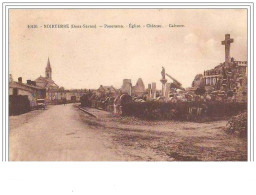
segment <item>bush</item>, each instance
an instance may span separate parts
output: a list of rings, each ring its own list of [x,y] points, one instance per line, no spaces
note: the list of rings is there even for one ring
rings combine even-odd
[[[246,137],[247,135],[247,112],[244,112],[242,113],[232,117],[228,122],[226,131],[229,133],[233,134],[237,134],[241,137]]]

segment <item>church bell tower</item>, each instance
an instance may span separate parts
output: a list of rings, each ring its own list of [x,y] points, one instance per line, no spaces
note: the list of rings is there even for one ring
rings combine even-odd
[[[49,56],[48,58],[47,65],[45,71],[45,77],[49,79],[52,79],[52,71],[50,63]]]

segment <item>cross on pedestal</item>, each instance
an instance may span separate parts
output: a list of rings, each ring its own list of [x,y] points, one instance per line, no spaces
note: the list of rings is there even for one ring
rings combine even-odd
[[[230,34],[226,34],[225,36],[225,40],[223,42],[222,40],[222,45],[225,45],[225,65],[229,64],[230,60],[230,44],[234,42],[234,39],[230,39]]]

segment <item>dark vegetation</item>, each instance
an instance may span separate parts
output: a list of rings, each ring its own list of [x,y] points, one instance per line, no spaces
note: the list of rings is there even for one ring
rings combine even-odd
[[[234,103],[212,102],[180,102],[176,103],[154,102],[133,102],[131,103],[127,103],[122,106],[122,114],[125,116],[134,116],[142,119],[151,120],[163,120],[170,119],[183,121],[184,120],[200,120],[205,118],[212,119],[220,118],[224,118],[236,115],[241,112],[246,111],[247,107],[247,103]]]
[[[246,137],[247,135],[247,112],[242,112],[244,113],[241,113],[237,115],[232,117],[228,122],[226,131],[231,134],[236,134],[241,137]]]

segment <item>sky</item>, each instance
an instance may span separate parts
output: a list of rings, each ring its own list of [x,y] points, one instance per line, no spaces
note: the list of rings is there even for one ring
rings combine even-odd
[[[226,34],[230,34],[234,41],[231,45],[231,56],[238,60],[247,60],[247,13],[245,9],[121,9],[58,9],[39,9],[35,10],[25,9],[12,9],[9,13],[9,71],[15,81],[21,76],[25,80],[33,80],[40,76],[44,76],[48,57],[50,58],[52,70],[52,77],[56,84],[67,89],[78,89],[85,88],[96,89],[101,85],[121,87],[123,79],[132,79],[132,84],[136,85],[137,79],[141,77],[146,87],[149,83],[156,82],[160,90],[161,66],[165,67],[167,73],[171,75],[183,84],[183,87],[190,87],[194,77],[204,71],[224,62],[224,46],[220,44],[224,39]],[[111,25],[125,25],[124,29],[116,28],[76,29],[64,28],[42,28],[47,24],[64,24],[91,25],[95,24],[98,26],[106,24]],[[162,28],[140,28],[134,29],[128,28],[130,23],[141,25],[153,24],[162,25]],[[169,28],[169,24],[175,24],[184,25],[184,27],[174,28]],[[39,28],[27,28],[27,25],[37,24]]]

